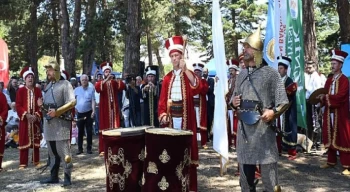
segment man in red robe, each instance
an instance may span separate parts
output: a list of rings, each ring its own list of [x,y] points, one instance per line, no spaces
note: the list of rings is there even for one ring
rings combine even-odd
[[[228,115],[228,129],[227,127],[229,149],[233,149],[233,145],[236,149],[236,135],[237,131],[238,119],[236,113],[230,104],[231,104],[231,100],[233,93],[235,87],[236,77],[240,70],[239,65],[239,61],[232,59],[231,60],[227,60],[226,64],[227,64],[230,76],[229,80],[228,81],[228,92],[226,95],[226,99]],[[232,143],[232,139],[234,139],[234,143]]]
[[[5,129],[5,124],[8,114],[8,108],[7,101],[5,96],[1,91],[0,94],[0,173],[2,170],[2,160],[4,152],[5,146],[5,138],[6,134]]]
[[[196,115],[197,125],[197,131],[199,128],[200,132],[201,145],[204,149],[208,148],[206,144],[207,144],[207,100],[206,98],[209,87],[208,83],[206,79],[202,78],[202,73],[204,68],[204,64],[200,63],[195,63],[193,64],[194,72],[199,79],[201,79],[201,92],[193,97]]]
[[[200,79],[191,71],[187,69],[186,64],[183,58],[184,48],[184,39],[180,36],[174,36],[166,41],[165,45],[168,50],[174,70],[168,73],[163,79],[162,87],[158,107],[158,118],[161,125],[174,128],[176,129],[191,130],[193,133],[191,149],[190,182],[190,191],[197,191],[197,177],[198,155],[198,150],[196,134],[197,124],[196,126],[193,98],[193,96],[199,94],[200,90]]]
[[[327,163],[320,166],[321,168],[325,168],[334,167],[337,162],[337,151],[339,152],[340,162],[344,168],[343,175],[350,175],[350,128],[348,124],[349,102],[349,81],[347,77],[342,73],[341,69],[343,65],[344,59],[349,55],[345,52],[338,50],[333,50],[332,53],[331,65],[333,74],[333,77],[328,78],[325,85],[325,89],[329,92],[326,95],[322,94],[318,96],[325,108],[323,119],[323,141],[326,148],[328,148],[328,154]]]
[[[32,160],[34,165],[38,167],[40,158],[39,154],[40,142],[41,136],[40,125],[42,114],[36,100],[43,97],[40,89],[34,86],[34,73],[31,67],[24,67],[19,75],[25,80],[25,86],[18,89],[16,97],[16,107],[18,115],[20,119],[19,126],[19,145],[18,149],[20,150],[20,162],[19,169],[25,169],[28,165],[28,158],[29,148],[33,148],[32,155]]]
[[[102,131],[106,129],[120,128],[120,111],[118,106],[118,102],[117,93],[125,89],[125,84],[119,80],[117,81],[113,79],[112,70],[112,63],[108,62],[103,62],[100,67],[104,75],[104,80],[98,81],[95,86],[96,92],[100,93],[99,116],[100,127],[99,132],[99,152],[100,156],[104,156],[104,145],[102,135]]]

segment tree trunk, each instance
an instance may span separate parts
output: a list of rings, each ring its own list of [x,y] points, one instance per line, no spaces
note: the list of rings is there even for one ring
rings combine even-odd
[[[61,12],[61,33],[62,49],[62,53],[64,61],[65,69],[71,76],[75,76],[76,75],[75,70],[75,62],[77,45],[78,43],[79,31],[81,15],[81,0],[75,0],[74,14],[72,30],[72,34],[70,36],[70,25],[68,12],[67,8],[67,4],[66,0],[60,0]]]
[[[349,43],[350,41],[350,22],[349,5],[349,1],[345,0],[337,0],[337,10],[339,18],[340,30],[340,39],[341,43]]]
[[[97,0],[88,0],[88,6],[86,10],[86,26],[85,24],[86,30],[85,43],[83,49],[83,73],[89,75],[94,75],[91,72],[92,64],[95,56],[96,42],[96,30],[93,25],[93,24],[95,20],[96,10],[96,6]]]
[[[235,10],[232,6],[231,10],[232,24],[233,35],[232,38],[232,44],[233,52],[235,57],[238,58],[238,46],[237,33],[235,32],[236,28],[236,24],[235,21],[236,15]],[[237,0],[232,0],[231,4],[237,3]]]
[[[153,65],[152,52],[152,46],[151,35],[150,31],[151,31],[149,24],[147,24],[146,31],[147,44],[148,58],[149,62],[149,66],[152,66]],[[148,7],[147,5],[147,10],[144,11],[145,15],[145,19],[147,20],[150,20],[150,18],[148,18],[149,5]]]
[[[37,8],[40,3],[40,1],[36,0],[32,0],[30,6],[30,24],[29,22],[30,28],[29,35],[28,48],[30,63],[31,66],[33,71],[35,75],[35,81],[37,82],[39,80],[37,60],[37,53],[38,45],[37,32],[38,28],[37,13]]]
[[[159,80],[163,79],[161,78],[164,77],[165,73],[164,75],[164,65],[163,65],[159,51],[159,49],[157,48],[155,49],[154,50],[157,60],[159,68]]]
[[[127,32],[125,40],[125,53],[124,62],[123,73],[129,74],[138,75],[142,72],[139,71],[140,53],[140,25],[141,5],[140,0],[130,0],[128,1],[127,16]]]
[[[148,25],[147,30],[147,35],[146,33],[147,37],[147,46],[148,52],[149,66],[152,66],[153,65],[152,50],[152,45],[150,32],[149,28],[150,28]]]
[[[60,63],[60,51],[59,38],[60,40],[59,33],[59,26],[58,28],[59,22],[59,18],[57,17],[59,13],[59,1],[57,0],[52,0],[51,6],[52,10],[52,16],[53,22],[52,24],[54,32],[54,54],[57,62]]]
[[[314,5],[313,1],[305,0],[303,0],[303,15],[304,43],[305,59],[314,61],[316,64],[317,67],[318,65],[318,52],[316,34],[315,24],[314,9]]]

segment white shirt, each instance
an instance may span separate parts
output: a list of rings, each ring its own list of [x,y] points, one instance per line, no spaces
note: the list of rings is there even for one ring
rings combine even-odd
[[[324,87],[325,85],[325,83],[327,80],[326,76],[323,74],[320,75],[321,81],[321,86]]]
[[[100,93],[97,93],[95,89],[95,94],[94,92],[95,96],[95,103],[98,104],[99,104],[100,100]]]
[[[341,75],[342,74],[338,74],[334,76],[332,80],[331,89],[331,95],[334,95],[335,93],[335,85],[337,80]],[[331,117],[331,121],[333,127],[334,124],[334,113],[331,113],[330,115]]]
[[[11,110],[8,111],[8,116],[6,122],[10,125],[19,125],[19,118],[17,112],[18,111],[15,111],[11,109]],[[16,120],[17,118],[17,122]]]
[[[316,90],[320,88],[322,88],[322,82],[321,78],[317,72],[316,71],[311,74],[309,74],[305,73],[305,83],[306,95],[306,99],[309,99],[310,95]]]
[[[143,103],[145,101],[141,98],[143,97],[140,98],[140,103]],[[142,84],[139,85],[140,89],[141,91],[142,89]]]
[[[181,101],[182,99],[181,81],[180,75],[182,70],[180,69],[178,70],[173,70],[173,72],[175,76],[175,78],[171,88],[171,100],[176,101]]]
[[[124,112],[125,108],[129,107],[129,100],[126,96],[126,92],[127,91],[123,90],[122,103],[122,109]]]

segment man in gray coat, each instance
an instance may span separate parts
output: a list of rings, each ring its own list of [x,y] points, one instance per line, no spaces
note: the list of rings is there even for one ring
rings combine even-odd
[[[262,180],[264,185],[265,191],[280,191],[281,189],[278,183],[277,165],[278,157],[278,152],[276,144],[276,134],[271,122],[280,114],[285,110],[288,103],[288,100],[283,83],[280,76],[276,70],[266,65],[262,58],[262,52],[263,44],[260,38],[260,27],[258,30],[247,38],[243,43],[244,51],[244,60],[247,70],[242,70],[237,78],[234,92],[232,100],[232,104],[238,111],[239,124],[237,138],[237,156],[240,167],[240,183],[242,191],[256,192],[256,188],[254,180],[256,164],[261,165]]]

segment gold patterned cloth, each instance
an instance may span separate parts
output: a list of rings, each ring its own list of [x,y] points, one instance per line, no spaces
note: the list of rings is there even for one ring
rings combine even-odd
[[[143,166],[145,155],[145,127],[138,127],[134,128],[125,128],[103,131],[102,135],[103,135],[105,158],[105,163],[107,175],[106,176],[106,191],[118,191],[116,192],[123,191],[141,191],[142,173]]]
[[[189,191],[189,176],[191,145],[193,132],[189,131],[179,130],[167,128],[151,128],[146,130],[145,142],[146,146],[145,154],[146,154],[144,165],[142,180],[142,192],[171,191],[185,192]]]

